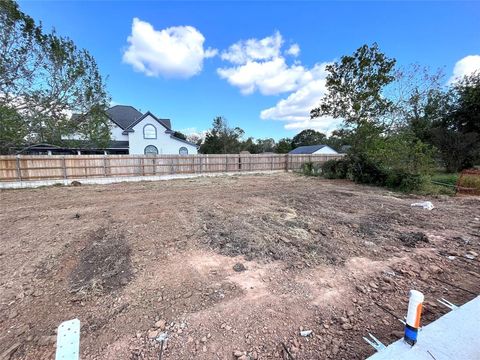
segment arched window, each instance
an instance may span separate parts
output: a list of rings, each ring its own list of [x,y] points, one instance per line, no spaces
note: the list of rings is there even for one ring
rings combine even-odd
[[[179,151],[179,155],[188,155],[188,149],[185,147],[180,147]]]
[[[154,126],[150,124],[146,124],[143,129],[144,139],[155,139],[157,138],[157,134],[155,126]]]
[[[158,153],[158,148],[153,145],[149,145],[145,147],[144,152],[145,155],[157,155]]]

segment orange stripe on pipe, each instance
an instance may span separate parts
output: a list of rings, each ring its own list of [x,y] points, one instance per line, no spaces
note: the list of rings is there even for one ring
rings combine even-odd
[[[415,325],[414,327],[418,329],[420,326],[420,321],[422,309],[422,303],[420,303],[419,305],[418,303],[416,314]]]

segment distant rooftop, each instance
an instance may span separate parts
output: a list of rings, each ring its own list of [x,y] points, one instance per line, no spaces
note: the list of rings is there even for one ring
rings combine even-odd
[[[328,145],[311,145],[309,146],[301,146],[294,149],[289,152],[289,154],[312,154],[317,151],[323,148]]]

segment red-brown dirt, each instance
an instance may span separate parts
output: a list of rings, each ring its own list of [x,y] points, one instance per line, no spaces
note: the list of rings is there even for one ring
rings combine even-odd
[[[342,181],[331,181],[291,174],[251,175],[95,186],[57,187],[1,191],[0,284],[0,359],[54,359],[56,327],[64,320],[78,318],[81,322],[81,359],[159,359],[160,345],[153,337],[165,330],[169,338],[161,359],[288,359],[286,347],[294,359],[363,359],[374,352],[362,339],[369,331],[386,344],[401,337],[402,324],[378,305],[403,318],[405,314],[409,289],[414,288],[425,293],[426,299],[423,323],[431,322],[448,311],[435,301],[441,297],[460,305],[473,298],[471,294],[440,282],[454,283],[475,293],[479,293],[480,197],[430,198],[436,208],[431,211],[409,207],[420,198]],[[309,337],[300,337],[299,330],[313,330]]]

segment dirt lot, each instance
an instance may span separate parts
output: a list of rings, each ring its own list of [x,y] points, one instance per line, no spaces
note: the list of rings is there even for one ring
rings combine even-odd
[[[363,359],[374,352],[361,338],[370,331],[386,344],[401,337],[402,324],[378,305],[402,318],[406,313],[408,290],[414,288],[425,293],[424,325],[448,311],[435,301],[442,296],[455,304],[463,304],[475,296],[439,281],[447,281],[478,294],[480,274],[480,197],[430,198],[436,207],[433,211],[409,207],[419,198],[339,181],[330,181],[290,174],[258,175],[254,175],[95,186],[57,187],[1,191],[0,305],[0,359],[54,359],[56,328],[60,322],[77,317],[82,322],[81,341],[81,359],[158,359],[160,349],[155,337],[162,331],[167,331],[169,338],[161,359],[288,359],[286,347],[294,359]],[[299,330],[313,330],[309,337],[300,337]]]

